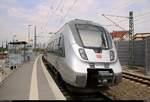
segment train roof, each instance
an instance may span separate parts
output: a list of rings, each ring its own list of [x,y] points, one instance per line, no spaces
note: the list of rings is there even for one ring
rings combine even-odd
[[[89,20],[83,20],[79,19],[75,19],[70,21],[69,20],[68,24],[88,24],[100,26],[102,27],[103,26],[99,24]]]

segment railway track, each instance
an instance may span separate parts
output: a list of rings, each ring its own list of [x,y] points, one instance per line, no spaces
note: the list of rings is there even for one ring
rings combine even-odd
[[[135,74],[127,72],[124,71],[123,74],[123,78],[128,79],[132,81],[140,83],[146,85],[150,87],[150,78],[148,77],[146,77]]]
[[[52,69],[50,63],[49,63],[43,58],[42,58],[45,65],[50,74],[56,83],[63,94],[66,98],[68,100],[113,100],[100,92],[88,94],[85,94],[73,93],[68,90],[66,86],[63,82],[58,82],[58,78],[56,81],[56,77],[54,75],[55,72],[49,69]]]

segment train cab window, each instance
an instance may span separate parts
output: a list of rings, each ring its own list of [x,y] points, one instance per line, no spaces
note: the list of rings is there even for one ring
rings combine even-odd
[[[76,27],[82,43],[84,47],[91,48],[97,48],[108,49],[108,44],[106,33],[102,28],[97,26],[85,24],[77,24]]]

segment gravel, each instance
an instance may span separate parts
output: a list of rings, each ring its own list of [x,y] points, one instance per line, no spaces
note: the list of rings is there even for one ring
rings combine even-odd
[[[150,85],[149,87],[139,83],[131,81],[127,79],[125,79],[123,78],[121,83],[120,83],[117,85],[110,88],[109,90],[105,91],[105,95],[106,94],[111,97],[113,97],[113,99],[118,100],[150,100]]]

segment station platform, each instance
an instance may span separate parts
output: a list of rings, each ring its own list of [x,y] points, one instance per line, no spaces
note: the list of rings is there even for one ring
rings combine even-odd
[[[9,74],[6,78],[4,78],[0,85],[0,100],[66,100],[66,99],[61,92],[46,69],[42,61],[42,55],[39,55],[35,60],[28,62],[19,67],[14,71]]]

